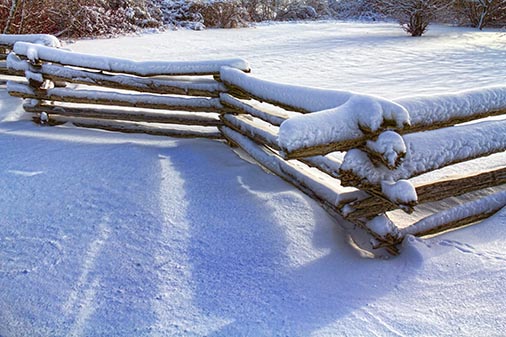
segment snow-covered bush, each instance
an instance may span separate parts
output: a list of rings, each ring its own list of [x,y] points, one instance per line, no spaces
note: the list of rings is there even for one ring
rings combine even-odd
[[[341,19],[353,19],[369,21],[374,21],[378,20],[385,19],[385,15],[383,14],[381,9],[378,5],[378,0],[345,0],[337,1],[333,0],[335,1],[330,1],[329,5],[331,13]]]
[[[241,0],[205,0],[203,1],[194,1],[190,8],[191,13],[197,13],[203,18],[203,23],[206,27],[221,28],[234,28],[247,26],[249,20],[247,11],[242,6]]]
[[[100,0],[80,0],[74,1],[42,0],[3,0],[0,4],[0,30],[6,33],[48,33],[63,37],[76,37],[110,35],[133,31],[143,28],[159,27],[161,23],[161,15],[159,10],[153,5],[153,1],[139,0],[114,0],[110,1]]]
[[[188,28],[198,30],[204,29],[205,27],[222,28],[232,28],[246,26],[249,21],[249,15],[242,2],[238,0],[153,0],[154,4],[158,7],[162,15],[164,25],[177,28]]]
[[[458,16],[464,24],[468,24],[481,30],[486,26],[506,26],[506,0],[457,0],[455,6],[456,11]]]
[[[329,18],[335,15],[330,6],[336,0],[305,0],[305,4],[314,8],[319,18],[320,17],[325,17]]]
[[[274,20],[276,15],[274,1],[260,0],[242,0],[241,4],[251,21],[258,22],[269,20]]]
[[[385,0],[383,1],[377,1],[378,9],[398,21],[405,31],[413,36],[420,36],[424,34],[429,24],[436,16],[439,11],[446,10],[452,6],[453,2],[446,0]]]
[[[280,10],[276,15],[276,19],[281,21],[304,20],[313,20],[319,17],[314,7],[305,4],[304,1],[295,1],[287,4],[287,6]]]
[[[287,0],[278,2],[275,11],[275,19],[280,21],[301,20],[313,20],[324,17],[328,18],[334,15],[329,5],[330,1],[316,0]]]
[[[241,5],[247,13],[250,20],[256,22],[271,20],[277,20],[281,21],[292,20],[311,20],[324,17],[328,18],[333,16],[330,4],[338,0],[242,0]]]
[[[130,22],[129,13],[122,8],[108,8],[105,6],[100,6],[83,3],[74,3],[74,5],[63,8],[59,14],[60,20],[60,24],[59,29],[56,35],[61,36],[83,37],[94,36],[112,35],[126,31],[130,31],[134,30]]]
[[[39,33],[53,32],[57,23],[54,17],[49,12],[48,8],[44,6],[46,1],[35,1],[29,0],[25,1],[19,0],[4,0],[0,2],[0,32],[7,34],[17,34],[35,32]]]
[[[203,18],[201,14],[191,9],[194,4],[194,1],[180,0],[154,0],[154,5],[161,11],[162,20],[164,25],[174,28],[187,28],[196,30],[200,30],[204,28]]]

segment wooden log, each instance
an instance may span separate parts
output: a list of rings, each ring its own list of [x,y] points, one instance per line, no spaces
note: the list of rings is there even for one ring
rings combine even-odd
[[[360,147],[361,150],[367,153],[371,162],[377,166],[382,165],[391,170],[397,169],[406,156],[407,147],[402,136],[395,132],[390,130],[382,133],[376,139],[368,140],[364,146]]]
[[[385,153],[381,153],[368,144],[372,144],[384,134],[397,134],[398,137],[402,139],[401,136],[394,131],[381,128],[382,131],[374,132],[367,132],[362,135],[364,136],[353,139],[346,139],[342,141],[329,144],[325,144],[298,149],[290,151],[283,149],[284,157],[287,159],[299,159],[308,157],[325,155],[334,152],[341,152],[356,148],[360,149],[367,153],[372,162],[377,164],[381,164],[390,169],[396,169],[401,163],[406,154],[405,152],[397,152],[395,162],[392,163]]]
[[[490,170],[485,172],[456,179],[450,179],[438,181],[433,183],[429,183],[416,187],[419,198],[423,203],[441,200],[441,196],[445,197],[456,196],[470,192],[504,184],[506,184],[506,165],[497,169]]]
[[[479,111],[475,113],[471,114],[467,116],[456,116],[450,119],[438,121],[433,121],[429,124],[423,123],[412,124],[411,126],[408,126],[403,129],[398,131],[401,134],[405,134],[439,129],[465,123],[472,121],[490,117],[498,116],[506,114],[506,109],[500,109],[496,110],[484,111]]]
[[[10,76],[23,77],[24,77],[24,73],[10,70],[5,68],[0,67],[0,75]]]
[[[259,144],[265,145],[278,150],[280,149],[277,143],[277,138],[278,128],[259,119],[246,115],[236,115],[226,114],[222,116],[223,124],[237,132],[242,134]]]
[[[358,178],[356,175],[350,174],[350,171],[340,169],[340,179],[343,186],[353,186],[359,189],[367,192],[368,194],[377,198],[382,201],[377,202],[375,198],[374,201],[381,204],[387,206],[381,206],[387,209],[400,209],[409,214],[414,213],[414,207],[419,203],[418,198],[407,201],[392,200],[383,190],[381,185],[372,184],[367,181]],[[354,182],[354,184],[350,184],[350,180]],[[414,192],[416,195],[416,188]],[[383,212],[379,212],[378,214]]]
[[[217,98],[190,98],[150,95],[148,94],[124,94],[113,92],[86,90],[75,90],[63,88],[56,88],[45,91],[39,90],[34,90],[28,86],[19,84],[8,86],[8,90],[10,95],[17,97],[51,101],[58,101],[70,103],[76,103],[117,106],[167,110],[203,112],[221,112],[223,107]]]
[[[382,213],[384,213],[389,209],[400,209],[409,214],[413,213],[415,207],[419,202],[416,200],[411,200],[408,202],[400,202],[396,200],[392,200],[386,195],[385,195],[381,189],[374,187],[364,188],[362,190],[367,192],[374,200],[378,200],[380,204],[384,207],[382,211],[378,212],[367,217],[368,218],[373,217]],[[347,218],[352,218],[348,211]],[[358,217],[353,217],[354,220]],[[371,211],[373,210],[371,207]]]
[[[353,201],[364,197],[364,192],[352,188],[342,187],[337,180],[307,166],[299,161],[286,161],[271,149],[263,145],[257,143],[245,136],[225,126],[219,127],[226,138],[240,147],[259,163],[280,176],[288,175],[297,180],[297,184],[303,186],[310,187],[313,193],[317,194],[319,199],[324,200],[339,212],[341,207]]]
[[[78,127],[91,128],[117,132],[130,133],[142,133],[151,135],[172,137],[179,138],[199,138],[222,139],[223,137],[216,127],[202,127],[194,128],[181,126],[177,128],[164,127],[130,122],[117,121],[80,118],[68,117],[67,116],[49,115],[49,124],[61,124],[70,122],[71,123]]]
[[[456,197],[471,192],[499,185],[506,184],[506,167],[503,166],[497,169],[492,169],[485,172],[471,174],[467,176],[453,179],[445,179],[416,186],[415,187],[418,197],[418,203],[421,204],[442,200],[451,197]],[[353,202],[349,207],[354,210],[345,216],[348,218],[353,219],[362,218],[369,218],[382,213],[396,209],[393,205],[376,196],[371,197]]]
[[[318,156],[306,158],[298,159],[300,161],[305,164],[309,166],[317,169],[335,179],[340,179],[339,169],[341,162],[339,159],[335,158],[331,154],[324,156]],[[284,156],[281,152],[279,156]]]
[[[17,76],[23,76],[24,78],[25,74],[24,71],[20,71],[10,70],[7,66],[6,62],[2,61],[0,61],[0,75]]]
[[[313,88],[295,85],[278,83],[273,81],[263,80],[246,74],[236,69],[228,67],[222,67],[220,73],[222,81],[228,86],[230,94],[240,93],[245,96],[249,96],[261,102],[267,102],[290,111],[305,113],[334,109],[339,106],[346,103],[348,100],[357,95],[350,92],[328,89]],[[372,101],[381,102],[386,105],[397,109],[402,110],[400,106],[392,102],[377,98],[369,97]],[[359,95],[364,98],[365,96]]]
[[[295,106],[282,102],[282,101],[265,98],[258,96],[246,91],[239,87],[229,82],[225,81],[224,82],[228,89],[228,93],[241,99],[247,98],[254,99],[261,102],[266,102],[273,105],[280,107],[286,110],[293,111],[301,113],[308,113],[313,112],[296,106]]]
[[[142,110],[131,111],[133,110],[119,110],[86,108],[65,106],[59,106],[47,104],[34,105],[26,104],[23,106],[26,111],[32,113],[39,113],[46,112],[47,114],[54,115],[74,117],[104,119],[130,121],[137,122],[158,123],[188,125],[209,126],[217,126],[222,125],[218,115],[193,113],[155,112]]]
[[[506,86],[501,87],[496,87],[482,88],[455,93],[437,95],[437,97],[423,96],[402,98],[395,101],[397,103],[405,107],[410,113],[410,124],[386,126],[402,134],[409,134],[424,131],[430,131],[447,127],[491,116],[506,115],[506,106],[503,99],[506,91]],[[320,148],[314,148],[308,147],[306,150],[306,155],[324,154],[329,151],[335,151],[336,147],[331,144],[315,144],[311,144]],[[359,138],[363,136],[360,131],[353,134],[348,135],[348,138]],[[296,156],[304,156],[303,149],[299,149],[300,151]],[[370,134],[370,130],[361,130],[364,135]],[[241,78],[245,76],[237,75],[235,77]],[[297,158],[294,153],[291,158]],[[323,143],[333,143],[331,141]],[[321,152],[313,152],[317,150]]]
[[[503,207],[498,207],[497,209],[491,210],[487,212],[482,212],[477,214],[473,214],[467,217],[460,218],[450,222],[439,225],[427,230],[421,231],[414,233],[414,236],[420,237],[425,236],[437,234],[446,231],[454,229],[468,225],[488,218],[494,214]]]
[[[323,155],[333,152],[346,151],[353,148],[359,148],[363,146],[367,140],[376,136],[371,134],[363,137],[354,139],[350,139],[337,143],[325,144],[303,148],[291,151],[284,151],[284,159],[298,159],[308,157]]]
[[[222,116],[222,118],[224,125],[245,136],[260,145],[268,146],[274,150],[278,150],[276,153],[280,156],[279,147],[277,142],[278,128],[259,119],[246,115],[227,115]],[[321,156],[315,157],[301,159],[300,161],[310,167],[314,167],[333,178],[339,178],[339,162],[334,159]]]
[[[259,119],[246,115],[242,115],[236,116],[227,114],[222,117],[224,125],[245,136],[260,145],[265,145],[274,150],[278,150],[276,154],[282,157],[277,142],[278,128]],[[330,157],[319,156],[317,157],[313,157],[300,159],[300,161],[310,167],[314,167],[333,178],[339,178],[339,161]]]
[[[373,150],[367,146],[365,144],[364,146],[360,146],[357,148],[367,153],[372,163],[376,165],[382,165],[387,168],[393,170],[397,168],[402,162],[406,154],[405,152],[403,153],[398,153],[397,157],[393,163],[389,161],[387,157],[386,158],[385,153],[381,153]]]
[[[290,117],[290,113],[287,112],[285,113],[278,111],[273,110],[269,111],[264,107],[260,108],[259,105],[261,104],[255,104],[255,101],[250,100],[248,101],[244,101],[240,100],[233,96],[227,93],[221,93],[220,96],[220,100],[222,104],[229,107],[238,113],[248,114],[265,121],[273,125],[278,126],[284,121]]]
[[[8,68],[6,62],[2,61],[0,61],[0,70],[4,70],[2,71],[8,70]]]
[[[67,82],[118,89],[161,94],[170,94],[195,96],[218,97],[220,93],[226,91],[226,87],[223,84],[210,79],[203,79],[203,78],[191,80],[187,79],[171,80],[166,79],[137,77],[128,75],[114,75],[65,67],[58,65],[45,63],[40,65],[37,70],[45,79],[49,79],[54,82]],[[9,67],[18,70],[31,70],[31,65],[27,62],[13,55],[9,57]]]
[[[417,132],[434,130],[445,127],[450,127],[458,124],[489,117],[502,115],[506,114],[506,110],[492,110],[494,111],[478,112],[474,114],[462,117],[454,118],[437,122],[429,125],[425,124],[415,124],[402,128],[398,128],[390,126],[384,126],[374,133],[369,130],[362,130],[365,132],[359,137],[349,139],[339,142],[327,144],[322,144],[298,149],[289,152],[285,151],[285,157],[288,159],[295,159],[312,156],[323,155],[337,151],[346,151],[353,148],[359,148],[363,146],[367,140],[375,139],[383,132],[387,130],[391,130],[403,135]]]
[[[421,220],[413,225],[403,228],[400,232],[400,240],[408,235],[421,236],[431,235],[473,223],[487,218],[506,206],[506,191],[502,191],[486,197],[454,207],[445,211],[437,213]]]

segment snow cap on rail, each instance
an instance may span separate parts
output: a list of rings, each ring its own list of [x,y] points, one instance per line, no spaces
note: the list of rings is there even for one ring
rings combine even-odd
[[[409,112],[413,126],[424,125],[430,125],[444,122],[456,119],[464,119],[468,118],[473,119],[480,115],[494,114],[494,112],[503,113],[500,111],[506,111],[506,86],[492,86],[445,94],[408,96],[395,99],[395,102],[405,107]]]
[[[204,75],[219,74],[221,67],[226,66],[236,68],[242,71],[249,71],[250,67],[247,61],[238,58],[234,59],[215,60],[205,61],[172,62],[164,61],[136,61],[125,59],[78,53],[69,51],[41,46],[23,42],[17,42],[14,46],[13,51],[19,55],[36,54],[38,59],[67,65],[118,73],[127,73],[141,76],[170,75]]]
[[[60,48],[61,44],[59,40],[55,36],[46,34],[0,34],[0,45],[13,45],[17,42],[24,42],[47,46],[49,47]]]
[[[302,86],[289,84],[279,83],[261,79],[229,67],[223,67],[220,72],[221,80],[227,84],[235,87],[254,97],[264,101],[285,107],[289,110],[301,112],[313,112],[333,108],[346,102],[353,93],[347,91],[343,91]]]
[[[291,118],[282,123],[279,134],[279,146],[287,151],[292,151],[310,147],[345,141],[363,136],[365,130],[372,132],[380,131],[386,121],[399,129],[410,124],[410,119],[407,110],[398,104],[379,97],[357,94],[349,92],[339,94],[342,96],[347,95],[346,101],[337,107]]]
[[[407,150],[406,156],[401,165],[394,170],[374,164],[365,152],[358,149],[354,149],[347,152],[340,170],[352,172],[365,183],[373,185],[380,185],[382,181],[397,181],[403,179],[408,179],[453,164],[492,154],[501,152],[506,150],[506,120],[492,120],[433,130],[407,134],[403,136]]]

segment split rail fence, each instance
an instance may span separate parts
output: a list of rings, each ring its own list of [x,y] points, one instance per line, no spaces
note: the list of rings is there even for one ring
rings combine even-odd
[[[25,82],[10,81],[7,86],[10,95],[28,99],[23,108],[34,115],[35,120],[52,125],[69,122],[79,126],[126,132],[137,132],[178,137],[201,137],[227,140],[229,144],[240,148],[263,166],[292,184],[317,201],[333,216],[362,234],[355,239],[365,249],[385,249],[396,255],[400,243],[408,235],[421,236],[434,234],[481,220],[490,216],[506,205],[506,118],[506,87],[488,88],[456,94],[389,101],[376,97],[346,92],[282,84],[263,80],[250,75],[248,63],[240,59],[203,62],[141,62],[75,53],[61,49],[22,41],[6,46],[0,37],[0,47],[7,55],[8,74],[25,74]],[[442,210],[400,228],[389,218],[399,210],[416,215],[417,211],[442,200],[466,195],[471,201]],[[65,87],[55,87],[54,83],[64,83]]]
[[[50,47],[59,48],[61,45],[59,40],[55,37],[51,35],[39,34],[26,34],[22,35],[0,34],[0,75],[19,76],[24,77],[24,72],[10,69],[8,69],[6,60],[8,55],[12,50],[15,43],[21,41],[38,44]]]

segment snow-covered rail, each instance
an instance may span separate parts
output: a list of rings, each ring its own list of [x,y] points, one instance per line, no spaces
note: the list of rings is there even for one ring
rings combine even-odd
[[[220,96],[222,103],[237,113],[223,115],[224,126],[220,129],[229,141],[241,147],[264,166],[296,186],[321,203],[330,213],[344,218],[373,236],[372,248],[386,248],[395,253],[396,247],[406,235],[429,235],[471,223],[487,217],[506,205],[504,197],[506,186],[506,87],[495,87],[430,97],[410,97],[391,102],[377,97],[348,92],[310,88],[276,83],[265,81],[229,68],[222,68],[221,78],[229,88],[229,92]],[[464,195],[467,200],[473,200],[467,207],[461,205],[430,216],[401,228],[389,219],[388,212],[400,209],[408,213],[415,213],[425,204]],[[496,186],[500,193],[489,195],[487,188]],[[471,193],[486,195],[483,200],[475,197]],[[484,119],[494,115],[496,119]],[[496,156],[489,160],[487,156]]]
[[[215,126],[222,125],[218,114],[224,110],[218,95],[227,90],[224,84],[218,81],[221,68],[225,66],[244,71],[249,71],[248,63],[240,59],[234,59],[196,62],[170,62],[160,61],[138,62],[131,60],[83,54],[25,42],[17,42],[6,59],[10,71],[25,74],[28,83],[9,82],[7,87],[10,95],[31,99],[24,107],[27,112],[34,113],[37,120],[50,124],[70,122],[78,126],[99,128],[113,131],[134,132],[180,137],[193,137],[222,138],[221,134]],[[67,83],[66,88],[56,88],[53,83]]]
[[[262,165],[291,183],[316,200],[332,215],[352,228],[356,239],[365,249],[384,248],[396,254],[398,245],[406,235],[423,235],[432,234],[474,222],[489,216],[506,205],[506,87],[494,87],[432,97],[409,97],[391,101],[378,97],[345,91],[330,90],[283,84],[263,80],[250,75],[248,63],[240,59],[200,62],[142,62],[82,54],[24,42],[17,42],[6,60],[10,71],[24,74],[28,83],[8,82],[8,90],[11,95],[30,99],[23,107],[41,122],[52,124],[71,122],[79,126],[126,132],[138,132],[179,137],[224,138],[241,148]],[[391,212],[400,210],[416,214],[423,206],[463,195],[472,202],[467,205],[448,209],[399,228],[391,219]],[[65,88],[55,88],[53,83],[68,83]]]
[[[25,75],[22,72],[14,70],[9,70],[7,66],[6,60],[8,55],[12,50],[16,42],[21,41],[39,44],[40,45],[57,48],[61,46],[59,40],[55,37],[51,35],[41,34],[22,34],[18,35],[4,34],[0,34],[0,75],[21,76]]]

